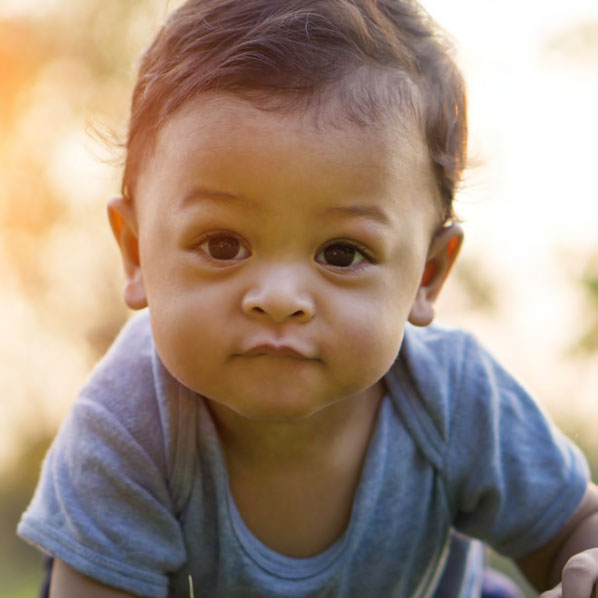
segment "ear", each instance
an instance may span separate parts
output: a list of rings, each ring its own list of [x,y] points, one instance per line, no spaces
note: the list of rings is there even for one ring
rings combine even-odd
[[[125,303],[132,309],[141,309],[147,306],[147,300],[140,263],[139,252],[137,218],[132,202],[122,197],[115,197],[110,200],[107,207],[109,220],[113,233],[121,252],[125,276],[125,285],[123,293]]]
[[[435,313],[434,304],[451,269],[456,260],[463,241],[463,231],[459,224],[455,223],[444,227],[435,233],[431,243],[422,279],[408,318],[411,323],[418,326],[426,326],[433,321]]]

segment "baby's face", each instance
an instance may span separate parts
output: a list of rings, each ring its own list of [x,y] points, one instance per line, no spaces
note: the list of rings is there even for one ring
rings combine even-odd
[[[222,94],[202,95],[168,121],[158,137],[154,154],[143,167],[136,189],[136,212],[143,291],[150,307],[152,327],[158,353],[169,371],[189,388],[252,419],[291,420],[308,416],[339,400],[364,393],[381,378],[395,359],[423,272],[431,239],[440,222],[431,173],[422,139],[411,128],[389,120],[385,128],[366,130],[350,125],[345,128],[314,124],[312,116],[261,111],[248,103]]]

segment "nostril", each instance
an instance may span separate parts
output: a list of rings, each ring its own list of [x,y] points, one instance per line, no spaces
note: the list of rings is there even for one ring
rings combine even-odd
[[[287,319],[291,319],[297,323],[307,321],[313,317],[315,308],[310,301],[289,293],[285,294],[271,292],[253,296],[249,293],[242,299],[242,311],[246,316],[260,319],[268,317],[277,322],[281,322]]]

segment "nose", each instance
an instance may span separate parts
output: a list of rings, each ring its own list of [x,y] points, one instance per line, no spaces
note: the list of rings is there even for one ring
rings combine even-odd
[[[301,282],[302,278],[300,272],[293,272],[289,269],[282,269],[278,268],[261,273],[258,278],[244,296],[242,300],[242,310],[248,316],[254,318],[268,318],[277,323],[282,323],[288,320],[292,320],[298,323],[306,323],[315,316],[315,304],[312,296],[302,286]]]

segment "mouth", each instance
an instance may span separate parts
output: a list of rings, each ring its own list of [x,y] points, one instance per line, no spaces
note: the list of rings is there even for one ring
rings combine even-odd
[[[260,344],[244,352],[243,355],[248,357],[263,356],[269,356],[295,359],[302,360],[310,360],[311,358],[300,351],[290,346],[286,345]]]

